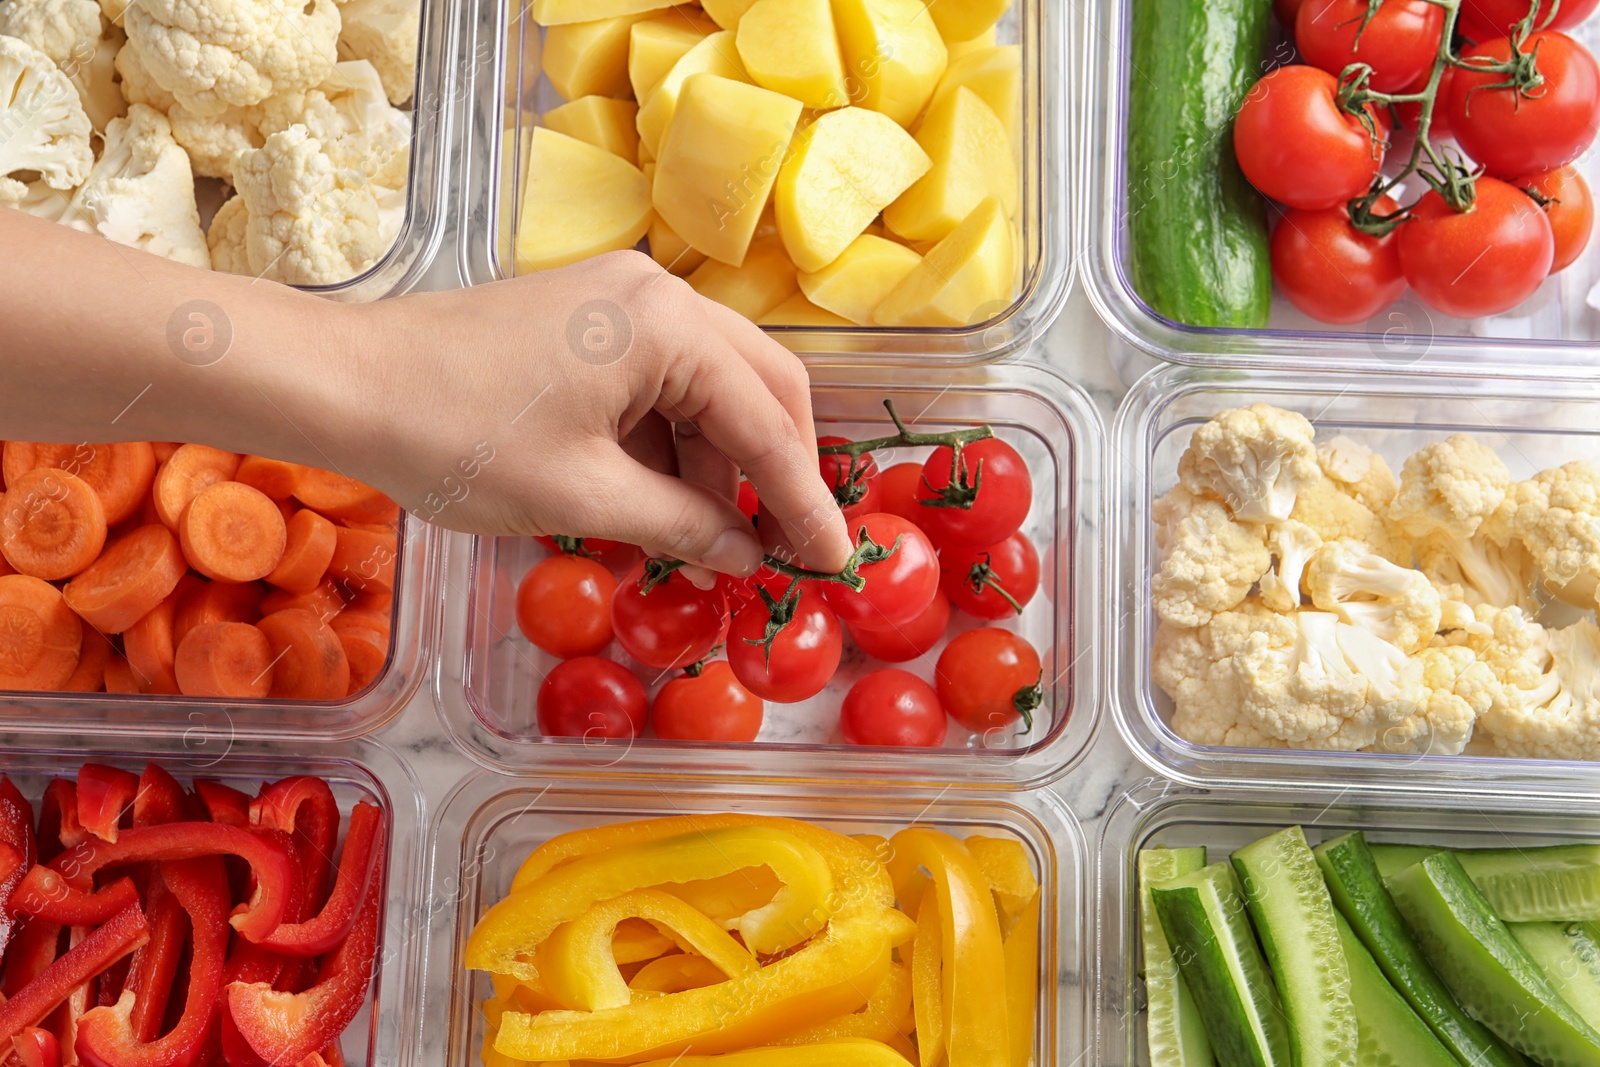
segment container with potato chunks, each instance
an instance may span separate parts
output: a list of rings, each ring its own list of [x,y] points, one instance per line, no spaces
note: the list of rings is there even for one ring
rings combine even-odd
[[[1076,178],[1066,131],[1069,12],[1044,0],[720,0],[665,6],[658,0],[469,0],[464,95],[476,103],[463,176],[470,220],[463,233],[463,276],[473,283],[556,269],[609,251],[638,248],[703,294],[752,318],[801,355],[829,360],[988,362],[1018,350],[1055,317],[1070,285],[1071,218],[1064,199]]]

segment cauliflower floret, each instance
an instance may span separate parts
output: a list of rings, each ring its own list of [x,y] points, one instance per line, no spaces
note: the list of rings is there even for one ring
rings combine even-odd
[[[230,106],[251,106],[279,93],[311,88],[326,79],[337,59],[336,43],[342,21],[335,0],[231,0],[225,5],[209,0],[144,0],[126,7],[124,21],[129,40],[138,46],[142,62],[155,81],[198,116],[221,114]]]
[[[1306,567],[1314,554],[1323,544],[1322,539],[1314,529],[1300,522],[1289,520],[1282,523],[1274,524],[1269,528],[1268,547],[1275,565],[1259,578],[1261,599],[1274,609],[1286,613],[1298,610],[1302,604],[1302,581]]]
[[[84,181],[93,163],[90,123],[74,86],[46,54],[20,39],[0,35],[0,131],[0,192],[10,204],[19,202],[27,196],[24,183],[10,176],[33,171],[52,189],[73,189]]]
[[[213,270],[221,272],[247,275],[251,273],[245,246],[249,216],[243,200],[240,196],[235,195],[221,205],[214,216],[207,234],[207,238]]]
[[[1317,445],[1318,462],[1325,476],[1339,485],[1342,491],[1372,511],[1380,512],[1387,508],[1398,491],[1398,483],[1392,470],[1382,456],[1366,446],[1350,438],[1340,435]]]
[[[1444,533],[1458,540],[1470,539],[1501,506],[1512,484],[1511,475],[1496,453],[1469,435],[1458,433],[1441,442],[1431,443],[1407,458],[1403,466],[1399,490],[1391,505],[1389,515],[1412,538],[1421,538]]]
[[[19,182],[0,182],[0,206],[10,207],[53,222],[61,222],[71,207],[73,197],[70,191],[52,189],[41,180],[24,185]]]
[[[419,35],[420,5],[418,0],[350,0],[341,7],[342,27],[338,43],[340,58],[367,60],[376,68],[389,101],[397,107],[412,99],[415,84]]]
[[[170,113],[176,103],[172,94],[157,84],[146,66],[140,49],[133,41],[126,41],[116,54],[114,62],[115,69],[120,78],[121,93],[128,104],[144,104],[164,113]]]
[[[1241,603],[1270,564],[1263,526],[1235,522],[1221,503],[1206,497],[1189,497],[1190,510],[1172,525],[1165,556],[1151,582],[1152,601],[1159,616],[1166,621],[1185,626],[1202,626],[1217,612],[1229,610]]]
[[[110,120],[125,113],[126,104],[115,81],[114,58],[124,39],[122,32],[103,18],[99,5],[92,0],[8,0],[0,6],[0,34],[22,39],[49,56],[74,84],[94,130],[103,131]]]
[[[1472,739],[1477,721],[1491,706],[1497,685],[1493,671],[1468,648],[1461,646],[1424,648],[1416,657],[1422,665],[1423,696],[1413,716],[1381,726],[1374,750],[1394,753],[1455,755],[1461,753]]]
[[[1510,531],[1530,553],[1547,586],[1559,599],[1584,608],[1593,606],[1600,583],[1600,463],[1583,459],[1543,472],[1513,488],[1506,509]]]
[[[1311,424],[1301,415],[1264,404],[1256,404],[1246,408],[1225,410],[1197,429],[1178,465],[1181,484],[1192,493],[1221,497],[1235,517],[1247,522],[1272,522],[1289,518],[1300,488],[1320,476]]]
[[[1539,685],[1521,692],[1522,701],[1514,704],[1504,699],[1481,720],[1498,754],[1512,757],[1600,760],[1600,629],[1587,617],[1569,627],[1544,632],[1544,648],[1527,659],[1530,664],[1538,661],[1538,652],[1545,651],[1549,658]]]
[[[1231,656],[1259,626],[1284,626],[1282,618],[1255,601],[1248,601],[1237,610],[1216,616],[1211,624],[1195,629],[1163,623],[1158,627],[1153,648],[1153,679],[1175,702],[1171,726],[1178,735],[1195,744],[1279,748],[1287,747],[1283,741],[1266,737],[1255,725],[1241,720],[1242,706]]]
[[[389,104],[377,71],[370,62],[361,60],[340,62],[322,84],[299,99],[286,101],[281,97],[263,103],[257,111],[257,123],[264,137],[298,122],[305,125],[310,135],[319,140],[336,166],[357,171],[376,185],[387,189],[402,189],[408,180],[411,136],[411,116]]]
[[[194,173],[199,176],[232,180],[234,158],[240,153],[261,147],[265,140],[254,122],[252,108],[230,107],[218,115],[197,115],[182,104],[175,104],[167,113],[176,142],[188,153]]]
[[[1471,607],[1483,604],[1499,608],[1517,606],[1531,612],[1538,609],[1533,590],[1536,574],[1533,559],[1519,542],[1512,541],[1498,545],[1489,532],[1498,529],[1499,522],[1492,518],[1476,536],[1461,540],[1445,533],[1436,533],[1418,540],[1413,547],[1418,567],[1440,591],[1444,598],[1461,602]]]
[[[1427,646],[1439,628],[1441,613],[1440,595],[1422,572],[1404,568],[1362,548],[1338,541],[1325,543],[1311,559],[1304,580],[1316,608],[1335,613],[1344,622],[1364,628],[1406,652],[1415,652]]]
[[[1301,488],[1290,517],[1312,528],[1325,541],[1342,540],[1361,544],[1392,562],[1405,566],[1411,563],[1411,547],[1395,526],[1345,491],[1345,486],[1329,477],[1319,477]]]

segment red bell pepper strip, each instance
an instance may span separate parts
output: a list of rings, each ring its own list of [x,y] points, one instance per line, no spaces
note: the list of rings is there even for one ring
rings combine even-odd
[[[123,831],[116,842],[90,840],[57,856],[50,865],[75,883],[83,884],[104,868],[144,862],[188,859],[211,855],[238,855],[249,862],[255,877],[255,888],[251,901],[236,908],[229,922],[244,938],[258,942],[272,932],[282,921],[288,901],[300,879],[289,838],[280,832],[252,831],[209,822],[178,822]]]
[[[193,942],[184,1010],[177,1024],[161,1038],[143,1042],[134,1034],[132,1017],[137,996],[133,991],[125,992],[114,1007],[96,1007],[80,1019],[75,1046],[80,1061],[90,1067],[193,1067],[205,1046],[220,999],[229,935],[227,920],[231,905],[222,859],[216,855],[164,862],[161,866],[162,880],[189,916]]]
[[[138,780],[138,786],[133,802],[133,824],[135,828],[189,820],[191,816],[188,797],[173,776],[155,763],[149,763]]]
[[[78,944],[48,966],[33,980],[0,1005],[0,1046],[10,1042],[27,1027],[36,1026],[57,1006],[115,961],[146,942],[149,936],[149,929],[142,911],[135,904],[91,932]]]
[[[36,919],[24,919],[17,935],[6,952],[4,981],[0,985],[0,994],[10,998],[35,978],[58,957],[62,924]]]
[[[306,889],[306,914],[314,914],[322,908],[327,899],[334,873],[333,857],[338,841],[340,820],[338,804],[324,779],[312,776],[297,776],[264,786],[259,796],[250,802],[249,813],[251,826],[290,832],[296,843]]]
[[[38,1027],[28,1027],[13,1038],[17,1058],[24,1067],[61,1067],[62,1061],[60,1044],[55,1035],[49,1031]]]
[[[249,825],[249,807],[252,799],[246,794],[217,781],[201,779],[194,782],[195,791],[209,813],[211,821],[228,825],[243,827]]]
[[[76,787],[72,781],[65,779],[53,779],[47,786],[43,795],[38,830],[38,862],[48,862],[64,849],[73,847],[87,840],[90,836],[79,821]]]
[[[325,905],[315,917],[303,922],[281,924],[259,943],[287,954],[305,957],[319,955],[331,951],[345,939],[354,923],[377,867],[377,861],[382,850],[384,823],[382,810],[372,803],[360,802],[352,811],[335,883]]]
[[[0,845],[8,846],[15,854],[15,864],[9,853],[0,858],[0,869],[5,872],[0,877],[0,906],[4,905],[31,866],[37,862],[36,840],[33,829],[33,814],[32,807],[8,777],[0,777]],[[16,930],[16,922],[9,910],[0,907],[0,956],[4,952]]]
[[[140,779],[131,772],[94,763],[86,763],[80,768],[77,779],[77,812],[79,823],[93,835],[107,842],[116,842],[121,822],[125,814],[129,814],[139,790]]]
[[[111,1006],[117,1002],[126,987],[126,980],[131,968],[132,955],[114,963],[98,978],[96,1006]]]
[[[35,866],[29,869],[9,899],[6,910],[11,913],[32,916],[67,925],[99,925],[130,905],[139,903],[139,895],[133,881],[127,877],[120,878],[100,890],[91,893],[74,887],[57,871],[47,866]]]
[[[136,998],[131,1016],[131,1027],[136,1040],[149,1042],[160,1034],[180,961],[187,944],[189,921],[183,906],[167,888],[158,869],[151,881],[147,911],[151,932],[150,941],[134,954],[123,989],[133,992]]]

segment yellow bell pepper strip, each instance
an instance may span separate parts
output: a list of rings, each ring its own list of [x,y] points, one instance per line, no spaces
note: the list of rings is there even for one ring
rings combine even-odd
[[[721,1055],[689,1055],[650,1062],[646,1067],[911,1067],[911,1062],[894,1050],[878,1042],[860,1039],[847,1039],[830,1042],[782,1047],[757,1048]]]
[[[613,934],[620,920],[640,917],[658,927],[679,949],[704,957],[729,977],[756,971],[759,965],[753,956],[717,924],[676,897],[655,889],[642,889],[600,902],[577,918],[555,929],[538,954],[541,977],[549,991],[568,1008],[587,1011],[626,1006],[633,999],[612,955]]]
[[[510,976],[498,975],[491,975],[491,981],[497,998],[508,1001],[515,1001],[517,1006],[511,1010],[535,1012],[562,1007],[541,982],[523,983]]]
[[[909,880],[909,874],[919,868],[928,871],[940,915],[945,1058],[951,1067],[1001,1067],[1009,1062],[1010,1050],[1001,935],[993,897],[981,870],[961,841],[937,830],[916,827],[894,834],[889,869],[897,884]],[[918,913],[926,909],[931,901],[925,898]],[[916,964],[922,964],[922,952],[916,951]]]
[[[1039,977],[1040,923],[1040,892],[1036,889],[1028,903],[1019,911],[1015,925],[1002,943],[1006,974],[1006,996],[1009,1016],[1010,1054],[1011,1067],[1029,1067],[1033,1059]]]
[[[611,953],[617,964],[642,963],[672,952],[675,946],[672,940],[649,923],[639,919],[626,919],[617,926],[612,940]]]
[[[726,980],[727,976],[717,965],[704,957],[683,953],[660,957],[646,964],[628,983],[630,989],[636,992],[668,994],[707,986]]]
[[[883,979],[869,996],[867,1003],[861,1010],[803,1028],[787,1035],[775,1043],[784,1045],[823,1043],[848,1038],[863,1038],[882,1042],[914,1062],[919,1054],[908,1038],[913,1029],[912,982],[909,969],[902,964],[892,963]]]
[[[1002,933],[1012,928],[1025,908],[1034,900],[1039,888],[1025,849],[1021,842],[1014,839],[972,836],[965,839],[966,846],[982,872],[992,891],[999,911]]]
[[[623,848],[628,848],[690,833],[770,823],[784,824],[790,821],[765,816],[733,813],[716,813],[665,817],[616,823],[569,832],[553,838],[536,848],[523,863],[514,877],[510,892],[515,893],[556,868],[579,858]]]
[[[926,898],[919,912],[911,962],[913,1008],[921,1067],[937,1067],[943,1061],[944,1047],[945,1010],[943,984],[942,917],[936,896]]]
[[[727,875],[660,887],[726,927],[740,916],[770,903],[783,884],[770,869],[764,866],[737,871]]]

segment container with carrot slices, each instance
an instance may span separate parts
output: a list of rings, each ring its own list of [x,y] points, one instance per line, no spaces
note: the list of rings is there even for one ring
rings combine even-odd
[[[196,444],[161,442],[59,445],[11,441],[0,444],[0,727],[21,730],[77,728],[159,736],[221,730],[228,736],[354,737],[375,729],[405,705],[426,669],[432,609],[430,532],[382,493],[342,474]]]

